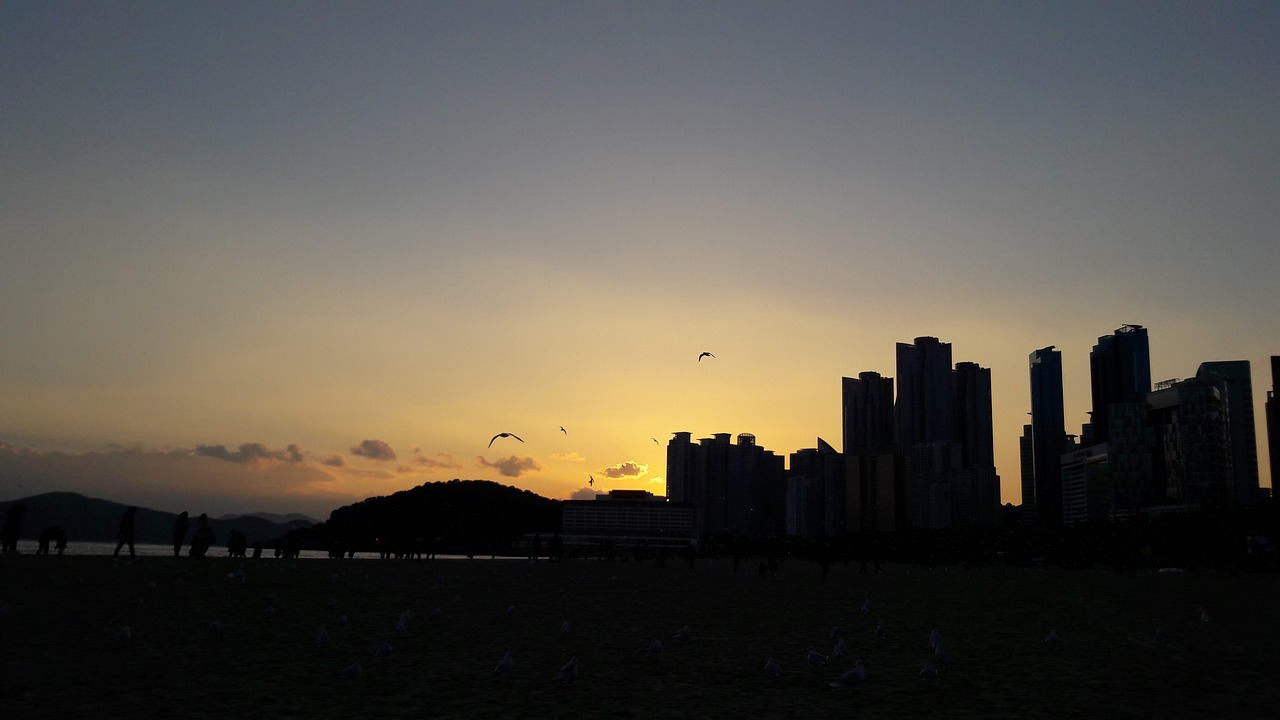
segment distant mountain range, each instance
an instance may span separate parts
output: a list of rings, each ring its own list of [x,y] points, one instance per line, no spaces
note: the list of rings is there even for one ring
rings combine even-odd
[[[0,518],[7,518],[10,505],[26,505],[20,537],[24,539],[37,539],[44,530],[53,525],[62,525],[70,542],[113,542],[117,540],[120,518],[129,505],[68,492],[52,492],[0,503]],[[216,546],[224,546],[231,529],[245,533],[248,543],[272,541],[291,531],[311,527],[316,521],[301,514],[280,515],[265,513],[257,513],[250,515],[226,515],[209,521],[217,538]],[[135,543],[171,544],[173,539],[173,524],[178,514],[140,507],[135,517]],[[190,518],[187,541],[196,527],[198,515]]]

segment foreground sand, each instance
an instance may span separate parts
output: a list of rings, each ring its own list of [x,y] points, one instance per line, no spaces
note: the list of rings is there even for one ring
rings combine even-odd
[[[117,563],[106,557],[0,557],[0,648],[0,711],[6,717],[264,717],[689,718],[896,717],[983,718],[1090,717],[1260,718],[1273,716],[1280,698],[1276,677],[1280,577],[1199,572],[1119,576],[1103,571],[886,567],[877,577],[837,564],[824,584],[814,563],[784,561],[776,582],[761,581],[747,562],[737,575],[728,560],[703,561],[691,572],[682,563],[569,561],[560,564],[501,561],[254,560],[145,558]],[[846,627],[852,654],[816,671],[803,662],[810,645],[829,654],[833,625]],[[926,640],[936,626],[959,662],[943,667],[936,681],[915,677],[932,654]],[[835,689],[825,683],[851,666],[855,657],[864,658],[870,678],[857,688]],[[571,685],[554,681],[560,665],[576,655],[581,673]],[[506,650],[516,659],[513,673],[494,677],[492,669]],[[767,657],[776,657],[787,674],[768,680],[762,670]],[[354,679],[334,674],[357,660],[364,672]],[[333,646],[317,649],[314,639],[325,626]],[[1062,638],[1057,652],[1043,643],[1051,628]],[[372,659],[384,639],[394,647],[389,658]],[[686,623],[694,637],[685,643],[671,636]],[[666,648],[656,657],[645,650],[658,637]],[[395,631],[397,618],[410,611],[406,631]],[[888,628],[888,639],[872,638],[878,622]],[[127,624],[132,640],[112,639]],[[1167,627],[1167,643],[1155,639],[1158,626]],[[868,616],[858,612],[865,598],[872,600]],[[243,566],[247,581],[227,577]],[[1200,605],[1212,619],[1200,623]]]

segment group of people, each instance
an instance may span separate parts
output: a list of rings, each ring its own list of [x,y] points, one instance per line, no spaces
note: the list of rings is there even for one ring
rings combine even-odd
[[[217,539],[211,527],[207,514],[201,514],[198,520],[197,527],[191,539],[189,553],[193,557],[204,557],[208,550]],[[117,545],[113,556],[118,556],[124,546],[128,545],[130,557],[136,557],[134,546],[135,518],[138,508],[132,505],[123,514],[120,521]],[[189,515],[184,510],[175,520],[173,526],[173,539],[174,557],[179,557],[189,528]]]

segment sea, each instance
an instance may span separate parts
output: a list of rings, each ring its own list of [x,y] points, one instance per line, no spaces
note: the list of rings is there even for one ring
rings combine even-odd
[[[69,542],[63,554],[79,556],[99,556],[110,557],[115,554],[116,542]],[[135,543],[134,547],[135,555],[139,557],[172,557],[173,553],[172,545]],[[19,540],[16,546],[20,555],[34,555],[38,548],[38,542],[34,540]],[[329,559],[326,551],[301,550],[298,559]],[[208,557],[227,557],[226,549],[215,546],[208,550]],[[353,559],[379,559],[378,553],[362,553],[356,552]],[[436,560],[470,559],[464,555],[452,555],[438,554]],[[261,560],[274,559],[274,550],[264,549]],[[491,560],[490,555],[475,555],[474,560]],[[120,552],[121,557],[128,557],[129,550],[127,544]],[[182,556],[187,557],[188,545],[182,548]],[[49,555],[56,555],[57,551],[51,546]],[[511,559],[499,555],[498,560]],[[252,548],[248,553],[252,559]]]

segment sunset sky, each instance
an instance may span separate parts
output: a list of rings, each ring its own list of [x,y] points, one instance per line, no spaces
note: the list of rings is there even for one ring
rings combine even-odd
[[[840,439],[840,378],[871,370],[895,376],[894,344],[930,334],[952,344],[954,358],[992,368],[997,462],[1005,502],[1020,503],[1017,440],[1029,409],[1028,353],[1051,344],[1063,351],[1068,432],[1087,420],[1089,348],[1125,322],[1149,328],[1154,379],[1191,377],[1202,360],[1252,361],[1263,485],[1269,485],[1262,400],[1272,385],[1267,357],[1280,353],[1280,3],[1141,2],[98,2],[0,3],[0,501],[60,489],[177,512],[301,511],[322,518],[338,505],[448,478],[488,479],[562,499],[588,487],[665,489],[665,446],[673,431],[753,433],[761,446],[782,454]]]

